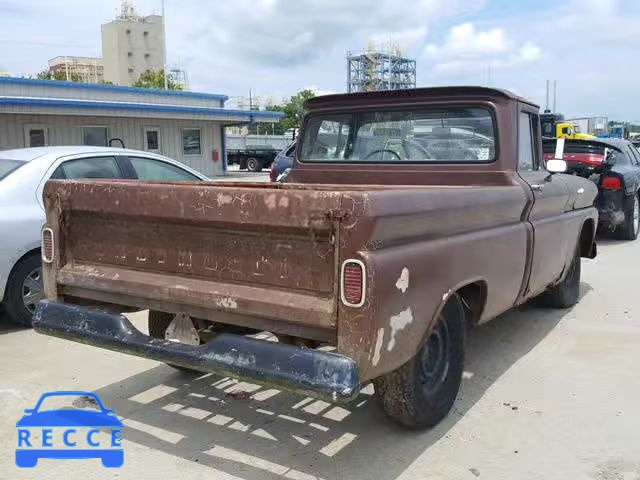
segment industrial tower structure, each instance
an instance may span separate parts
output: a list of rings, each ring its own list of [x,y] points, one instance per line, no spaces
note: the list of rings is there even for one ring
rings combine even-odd
[[[347,89],[348,93],[358,92],[414,88],[416,87],[416,61],[403,56],[399,47],[395,45],[388,49],[378,48],[370,44],[364,52],[355,55],[348,51],[346,55],[347,65]]]

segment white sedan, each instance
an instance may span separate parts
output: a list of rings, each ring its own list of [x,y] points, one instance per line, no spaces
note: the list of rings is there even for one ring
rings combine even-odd
[[[33,148],[0,151],[0,300],[0,309],[4,309],[10,320],[25,325],[31,325],[31,319],[37,303],[44,298],[41,274],[40,233],[45,217],[42,195],[44,184],[48,179],[114,178],[174,181],[205,181],[207,177],[177,161],[158,155],[141,151],[104,147],[70,146]]]

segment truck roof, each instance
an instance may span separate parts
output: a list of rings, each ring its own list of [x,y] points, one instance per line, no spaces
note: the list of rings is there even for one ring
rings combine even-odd
[[[434,87],[377,91],[327,95],[319,96],[307,100],[306,108],[322,108],[360,104],[364,105],[372,102],[399,101],[407,101],[423,99],[429,99],[435,97],[459,97],[480,98],[489,100],[494,99],[505,99],[519,101],[539,108],[539,106],[531,101],[504,89],[491,88],[479,86],[440,86]]]

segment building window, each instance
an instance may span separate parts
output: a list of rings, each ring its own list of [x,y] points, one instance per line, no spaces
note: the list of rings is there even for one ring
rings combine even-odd
[[[132,57],[133,56],[133,52],[129,51],[128,53],[128,57]]]
[[[89,146],[108,146],[108,128],[103,126],[87,126],[82,128],[82,144]]]
[[[143,34],[144,36],[148,36],[149,32],[148,31],[144,31]]]
[[[48,132],[46,126],[36,125],[26,125],[25,128],[25,147],[42,147],[48,145]]]
[[[201,133],[200,129],[183,129],[182,132],[183,154],[186,155],[201,155]]]
[[[149,53],[145,53],[144,57],[145,55],[145,59],[146,57],[147,59],[151,56],[150,55]]]
[[[145,148],[147,151],[159,153],[161,151],[160,146],[160,132],[159,128],[153,127],[146,127],[144,130],[144,136]]]

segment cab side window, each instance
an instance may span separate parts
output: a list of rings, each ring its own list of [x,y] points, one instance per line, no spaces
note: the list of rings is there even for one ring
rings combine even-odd
[[[518,171],[531,171],[536,170],[534,140],[534,133],[532,117],[531,115],[525,112],[520,112],[519,117],[518,144]]]

